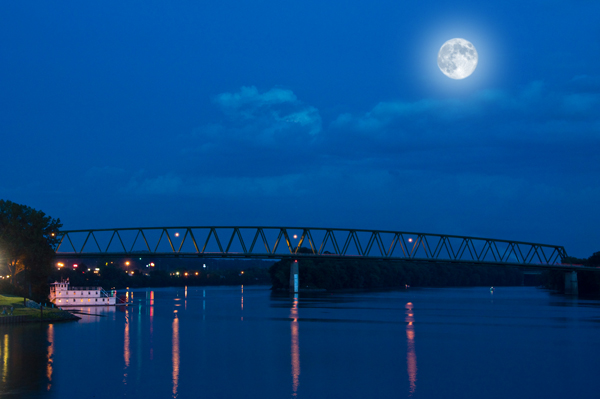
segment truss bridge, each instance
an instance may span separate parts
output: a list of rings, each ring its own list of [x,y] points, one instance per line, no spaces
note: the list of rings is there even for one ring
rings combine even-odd
[[[454,262],[476,264],[525,266],[537,268],[577,269],[575,265],[563,265],[562,261],[567,255],[563,246],[476,237],[399,231],[330,228],[233,226],[182,226],[177,227],[125,228],[77,230],[62,231],[58,233],[59,242],[55,248],[56,256],[62,258],[109,257],[148,257],[249,258],[276,259],[295,258],[374,259],[396,261]]]

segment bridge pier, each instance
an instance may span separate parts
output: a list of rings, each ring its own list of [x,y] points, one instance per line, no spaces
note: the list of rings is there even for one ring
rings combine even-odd
[[[290,268],[290,292],[297,293],[298,293],[299,289],[299,271],[298,262],[299,261],[295,260],[291,263]]]
[[[568,295],[578,295],[578,287],[577,272],[575,271],[565,272],[565,294]]]

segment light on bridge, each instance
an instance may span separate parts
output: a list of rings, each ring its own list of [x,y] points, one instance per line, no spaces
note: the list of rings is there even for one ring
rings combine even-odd
[[[179,237],[179,232],[177,232],[173,235],[175,235],[175,237]]]

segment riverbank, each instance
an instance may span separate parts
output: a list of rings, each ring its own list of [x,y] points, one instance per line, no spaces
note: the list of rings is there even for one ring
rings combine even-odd
[[[60,309],[44,306],[41,310],[38,304],[38,307],[30,307],[32,301],[29,301],[30,306],[25,306],[23,297],[4,295],[0,295],[0,312],[2,313],[7,312],[4,314],[0,314],[0,323],[9,322],[46,322],[69,321],[79,320],[80,318],[66,311]],[[13,308],[11,313],[11,307]]]
[[[350,289],[364,289],[368,290],[413,287],[434,287],[519,286],[523,285],[524,279],[523,274],[517,267],[484,267],[477,265],[449,263],[445,264],[435,263],[395,262],[372,260],[299,259],[299,280],[301,289],[322,289],[328,291]],[[286,259],[273,264],[269,270],[273,290],[289,290],[291,260]]]

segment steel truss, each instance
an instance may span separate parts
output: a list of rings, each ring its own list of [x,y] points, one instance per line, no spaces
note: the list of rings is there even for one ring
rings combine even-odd
[[[105,257],[202,257],[206,258],[225,257],[254,258],[333,258],[354,259],[361,258],[404,261],[452,262],[539,266],[559,265],[567,255],[563,246],[474,237],[395,231],[326,228],[205,226],[201,227],[186,226],[181,227],[129,228],[61,231],[57,233],[60,239],[55,249],[56,256],[62,258]]]

